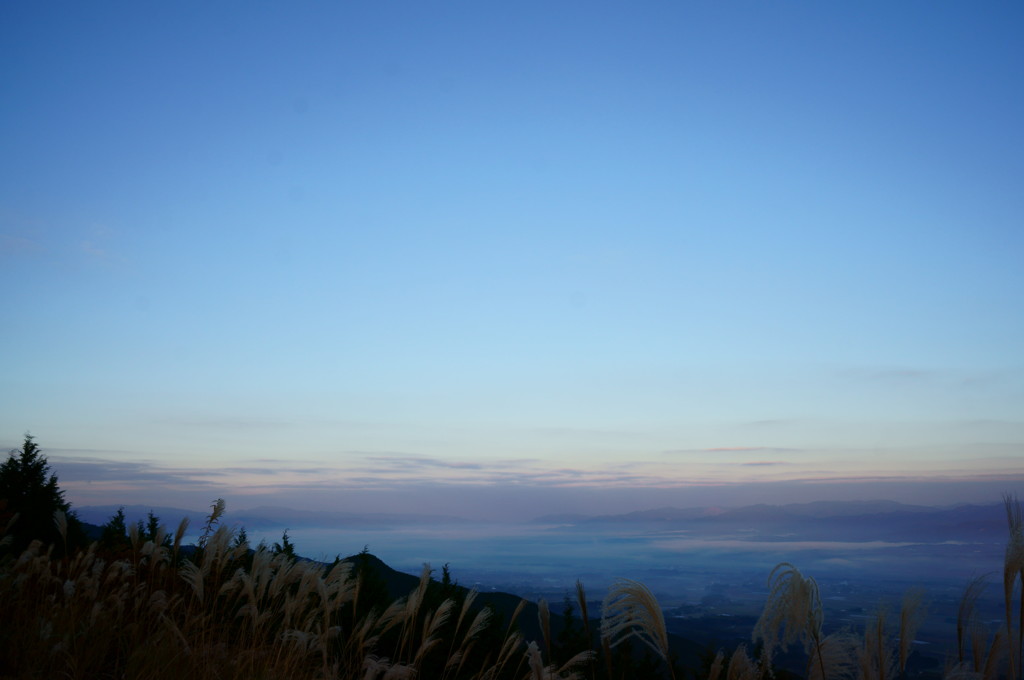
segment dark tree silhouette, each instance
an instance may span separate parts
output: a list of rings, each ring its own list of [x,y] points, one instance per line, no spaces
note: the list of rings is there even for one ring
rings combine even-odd
[[[291,561],[295,561],[297,558],[294,545],[291,541],[288,535],[288,529],[285,529],[282,536],[282,542],[280,543],[275,542],[272,550],[273,554],[285,554]]]
[[[160,523],[159,517],[154,514],[153,510],[149,510],[147,514],[147,520],[143,534],[145,540],[156,542],[160,534],[162,527]]]
[[[232,543],[232,548],[239,548],[244,547],[248,549],[249,545],[248,536],[244,526],[238,528],[238,530]]]
[[[56,474],[52,473],[48,462],[31,435],[26,435],[22,449],[11,451],[9,457],[0,467],[0,504],[5,504],[3,513],[7,519],[17,515],[9,533],[11,541],[5,548],[15,555],[20,554],[34,539],[39,539],[46,545],[53,544],[58,555],[66,549],[84,543],[84,533],[81,524],[64,497],[64,492],[59,488]],[[67,536],[62,536],[56,525],[54,517],[57,511],[63,512],[67,520]]]
[[[108,549],[117,550],[127,547],[127,530],[126,519],[123,506],[122,505],[103,527],[100,539],[101,544]]]

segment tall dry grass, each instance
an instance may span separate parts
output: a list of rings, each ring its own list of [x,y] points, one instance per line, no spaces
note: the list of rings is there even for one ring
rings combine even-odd
[[[184,520],[171,537],[161,528],[150,541],[131,528],[125,548],[111,554],[97,545],[56,559],[53,548],[34,541],[21,555],[0,564],[0,610],[6,623],[0,629],[0,678],[225,678],[353,679],[532,680],[634,677],[630,659],[612,651],[628,640],[638,639],[661,659],[660,677],[676,678],[671,643],[660,604],[647,586],[632,580],[617,580],[603,602],[600,628],[593,637],[584,586],[577,581],[576,597],[589,650],[556,650],[549,608],[543,600],[537,608],[538,639],[526,639],[519,624],[527,603],[522,601],[507,621],[499,621],[492,610],[477,605],[477,592],[439,588],[426,564],[414,589],[393,602],[374,601],[364,573],[346,561],[326,566],[238,542],[233,530],[222,525],[223,501],[214,502],[196,547],[182,545],[189,524]],[[915,635],[923,614],[921,592],[908,593],[895,615],[881,608],[861,631],[845,630],[825,635],[822,602],[816,581],[784,562],[769,574],[769,594],[750,641],[761,646],[753,657],[745,644],[728,654],[720,651],[700,680],[759,680],[773,676],[773,660],[782,649],[798,646],[806,653],[805,677],[811,680],[898,680],[905,677]],[[966,585],[956,620],[956,644],[944,676],[948,680],[992,680],[1021,677],[1023,591],[1015,621],[1013,599],[1024,579],[1024,527],[1017,497],[1004,497],[1010,533],[1003,571],[1005,621],[990,632],[974,612],[986,582],[979,577]],[[53,520],[66,537],[66,519],[58,513]]]
[[[429,604],[430,572],[426,566],[418,584],[408,595],[382,608],[361,608],[356,598],[363,584],[350,563],[340,562],[331,567],[233,543],[234,531],[217,524],[223,505],[212,510],[198,548],[190,553],[181,544],[185,522],[165,546],[164,533],[146,542],[135,531],[129,535],[129,549],[116,558],[103,554],[97,543],[65,560],[53,559],[53,550],[36,541],[16,559],[0,567],[0,609],[7,624],[0,631],[0,677],[38,678],[363,678],[438,677],[475,680],[511,677],[528,662],[527,646],[510,626],[496,656],[474,645],[491,627],[490,610],[473,611],[473,592],[458,603],[452,598]]]
[[[638,638],[655,652],[665,663],[671,677],[675,677],[671,656],[669,639],[661,607],[651,591],[642,583],[627,579],[619,579],[611,588],[603,603],[603,610],[601,622],[601,636],[609,649],[632,637]]]
[[[1010,672],[1012,678],[1024,678],[1024,601],[1024,520],[1020,502],[1016,495],[1005,494],[1003,498],[1009,527],[1009,539],[1006,548],[1003,569],[1003,576],[1006,631]],[[1013,598],[1018,582],[1021,586],[1019,592],[1019,610],[1016,626],[1016,637],[1012,608]]]

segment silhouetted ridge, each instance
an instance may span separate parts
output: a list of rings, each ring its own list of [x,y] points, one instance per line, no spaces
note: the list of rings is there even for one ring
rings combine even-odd
[[[815,541],[887,541],[894,542],[947,541],[974,541],[988,537],[999,540],[1005,531],[1004,512],[999,505],[963,505],[941,508],[903,504],[891,501],[824,502],[783,505],[760,504],[729,509],[709,508],[665,508],[614,515],[594,516],[560,524],[581,530],[599,529],[603,526],[630,525],[660,530],[686,531],[695,536],[720,536],[732,534],[741,538],[765,541],[790,540]]]

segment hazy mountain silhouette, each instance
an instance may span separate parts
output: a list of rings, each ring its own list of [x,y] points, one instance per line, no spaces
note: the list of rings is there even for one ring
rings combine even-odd
[[[1002,541],[1005,533],[1005,512],[1001,504],[981,505],[964,505],[940,508],[903,504],[893,501],[823,501],[819,502],[784,505],[761,504],[728,509],[712,508],[665,508],[614,515],[589,516],[551,515],[538,518],[536,523],[570,525],[581,530],[592,531],[619,526],[648,527],[653,530],[687,531],[696,537],[737,533],[760,540],[886,541],[932,541],[983,540],[990,535],[993,541]]]
[[[230,526],[242,526],[248,529],[263,529],[313,527],[338,528],[373,528],[430,524],[455,524],[469,522],[465,519],[451,516],[429,515],[406,513],[358,513],[331,511],[308,511],[276,506],[260,506],[249,510],[227,511],[224,516],[224,522]],[[172,507],[156,507],[135,504],[123,506],[127,522],[133,523],[140,519],[144,522],[150,509],[173,531],[184,516],[188,517],[192,527],[202,526],[210,511],[198,511]],[[105,524],[122,506],[117,505],[75,507],[82,520],[97,524]]]
[[[1001,504],[934,507],[903,504],[893,501],[820,501],[809,503],[778,505],[759,504],[735,508],[701,507],[679,508],[666,507],[614,515],[591,516],[575,514],[546,515],[533,520],[534,525],[556,525],[559,530],[599,531],[616,527],[648,528],[659,531],[682,531],[694,536],[712,536],[735,535],[757,540],[852,541],[874,540],[920,542],[966,541],[1003,540],[1005,532],[1005,512]],[[270,530],[288,528],[372,529],[432,525],[471,525],[474,520],[451,516],[412,514],[364,513],[298,510],[285,507],[261,506],[252,509],[226,512],[223,522],[230,526],[241,526],[251,530]],[[173,530],[183,517],[188,517],[193,528],[202,526],[208,513],[180,508],[133,505],[123,507],[128,523],[144,520],[151,509],[169,529]],[[105,524],[120,506],[106,505],[75,508],[83,521],[99,525]]]

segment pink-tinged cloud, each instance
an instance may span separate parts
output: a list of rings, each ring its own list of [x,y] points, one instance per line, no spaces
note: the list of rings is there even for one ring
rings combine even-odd
[[[121,451],[113,460],[94,452],[51,452],[50,461],[73,505],[152,503],[194,508],[205,507],[212,498],[223,497],[244,505],[275,504],[309,508],[372,508],[380,512],[430,512],[476,517],[483,515],[524,518],[556,512],[606,513],[615,510],[641,510],[661,506],[721,505],[820,500],[842,497],[849,500],[886,498],[905,501],[911,493],[920,504],[989,501],[1024,485],[1024,463],[1009,458],[998,467],[983,466],[980,471],[915,475],[902,472],[853,474],[839,467],[814,471],[786,460],[718,460],[697,465],[651,461],[611,461],[590,466],[561,464],[554,468],[537,459],[457,460],[390,451],[338,457],[335,464],[321,460],[295,461],[263,458],[219,467],[179,466],[124,460],[130,455]]]

